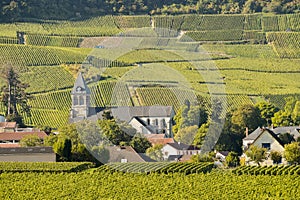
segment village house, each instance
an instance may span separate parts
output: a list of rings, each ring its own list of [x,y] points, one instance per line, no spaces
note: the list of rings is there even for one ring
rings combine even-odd
[[[165,134],[144,134],[144,137],[148,139],[147,140],[153,145],[151,146],[158,145],[164,145],[168,143],[173,143],[175,142],[173,138],[167,138],[166,139]]]
[[[108,151],[109,149],[109,158],[108,162],[119,162],[123,163],[132,162],[155,162],[157,161],[153,160],[144,154],[140,154],[135,151],[132,147],[128,146],[107,146],[109,147],[105,147]]]
[[[0,133],[0,148],[3,147],[12,146],[17,147],[21,145],[19,144],[22,138],[29,135],[37,135],[43,142],[44,138],[48,135],[43,131],[33,131],[27,132],[20,131],[16,132],[8,132]]]
[[[249,150],[251,145],[254,145],[258,147],[267,149],[267,159],[260,164],[262,165],[270,165],[274,164],[270,157],[270,153],[273,151],[280,152],[283,156],[284,149],[284,145],[282,141],[279,138],[273,131],[273,130],[266,128],[258,128],[250,134],[248,136],[246,133],[246,137],[243,140],[243,146],[244,152],[250,151]],[[246,161],[246,163],[250,164],[254,164],[253,161],[252,163],[245,153],[241,156],[244,157]],[[282,162],[282,163],[286,163],[285,159],[283,157]]]
[[[16,122],[8,122],[2,121],[4,122],[0,122],[0,133],[9,132],[15,132],[15,131],[17,127],[17,126]]]
[[[175,161],[179,161],[181,157],[185,156],[185,157],[189,156],[190,157],[193,155],[200,154],[201,152],[201,150],[197,147],[193,145],[189,145],[178,142],[173,142],[175,143],[168,143],[164,145],[161,151],[162,151],[164,160]]]

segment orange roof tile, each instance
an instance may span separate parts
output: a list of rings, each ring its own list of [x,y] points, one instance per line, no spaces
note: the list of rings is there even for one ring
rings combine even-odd
[[[7,128],[16,128],[16,122],[0,122],[0,127]]]
[[[8,132],[0,133],[0,141],[7,140],[21,140],[24,136],[31,135],[37,135],[39,138],[43,139],[48,135],[43,131],[39,131],[41,132]]]
[[[20,147],[20,144],[18,143],[0,143],[0,148],[11,148]]]

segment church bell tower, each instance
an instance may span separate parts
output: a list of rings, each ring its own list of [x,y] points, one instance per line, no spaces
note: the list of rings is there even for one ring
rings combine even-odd
[[[72,104],[72,106],[70,116],[70,121],[76,121],[85,119],[89,116],[90,100],[90,95],[91,93],[85,82],[81,73],[82,72],[79,72],[73,88],[71,92]]]

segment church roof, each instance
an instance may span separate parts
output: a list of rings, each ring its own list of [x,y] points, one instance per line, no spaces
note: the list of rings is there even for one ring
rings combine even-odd
[[[84,93],[90,94],[90,91],[84,80],[81,72],[79,72],[73,88],[71,94],[73,94],[77,92],[77,88],[79,87],[81,88],[81,92],[86,92]]]
[[[117,118],[122,121],[126,121],[129,122],[132,118],[137,117],[171,117],[173,110],[172,106],[137,106],[131,107],[125,106],[123,107],[111,108],[112,116]]]

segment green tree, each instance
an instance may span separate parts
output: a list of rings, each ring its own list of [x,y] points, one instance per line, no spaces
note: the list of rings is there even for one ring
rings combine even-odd
[[[226,166],[231,167],[235,167],[239,165],[240,161],[238,154],[235,152],[228,152],[230,153],[226,156],[225,160],[227,161],[225,162]]]
[[[70,139],[63,136],[60,136],[57,141],[54,145],[53,147],[54,151],[58,156],[59,154],[59,159],[62,161],[70,161],[71,159],[71,157],[72,143]]]
[[[82,121],[75,124],[69,124],[59,128],[59,137],[67,138],[71,140],[71,156],[70,160],[75,161],[87,161],[94,162],[97,164],[100,162],[93,156],[100,156],[101,160],[106,161],[107,151],[102,149],[107,143],[106,139],[102,134],[101,130],[97,122],[95,123],[88,121]]]
[[[224,126],[222,130],[221,134],[215,147],[216,150],[221,151],[232,151],[237,152],[240,156],[242,153],[242,143],[243,135],[238,132],[237,133],[233,131],[231,119],[232,117],[232,113],[230,112],[226,114]]]
[[[209,123],[204,123],[204,125],[203,123],[199,129],[198,129],[193,141],[193,145],[195,145],[200,148],[201,148],[202,144],[203,145],[206,135],[208,131],[209,125]]]
[[[131,138],[135,135],[136,131],[136,130],[132,128],[129,124],[124,122],[122,123],[117,123],[115,119],[111,119],[113,120],[99,120],[99,122],[102,133],[107,139],[109,141],[113,144],[116,145],[120,145],[121,142],[124,142],[128,144],[131,140]]]
[[[273,117],[272,118],[272,123],[275,127],[284,126],[289,126],[293,124],[292,121],[291,113],[289,113],[285,111],[279,110],[281,111],[279,111],[273,115],[275,116]]]
[[[151,143],[141,134],[139,133],[137,133],[132,139],[130,142],[130,145],[136,152],[141,153],[145,153],[148,148],[152,147]]]
[[[248,104],[246,105],[240,106],[237,110],[233,112],[232,117],[232,127],[235,132],[236,133],[240,132],[240,135],[241,133],[244,137],[244,131],[247,126],[250,133],[251,132],[255,130],[255,129],[263,124],[263,121],[260,115],[260,112],[258,108],[252,105]]]
[[[293,121],[294,124],[296,125],[300,125],[300,101],[297,101],[295,104],[291,117]]]
[[[58,136],[54,134],[51,133],[51,134],[44,138],[44,145],[47,146],[52,146],[57,142],[58,138]]]
[[[7,121],[16,121],[20,126],[24,126],[22,120],[22,118],[17,108],[19,105],[20,111],[21,113],[25,113],[30,116],[30,107],[27,102],[31,97],[32,96],[25,91],[28,86],[29,88],[29,85],[21,82],[19,79],[19,75],[17,73],[13,68],[11,65],[9,65],[4,67],[6,67],[6,72],[5,72],[3,77],[6,83],[5,85],[2,89],[2,93],[1,100],[4,104],[6,107],[6,115]]]
[[[284,156],[287,161],[292,164],[300,164],[300,142],[294,142],[290,144],[286,144],[285,147]]]
[[[172,128],[172,130],[175,136],[180,130],[186,127],[196,126],[199,128],[202,124],[207,122],[208,118],[208,115],[206,110],[203,106],[199,105],[191,105],[189,101],[187,100],[186,100],[184,105],[181,108],[176,114],[174,117],[175,124]]]
[[[206,154],[202,154],[192,155],[191,160],[191,162],[212,162],[214,161],[213,157],[215,157],[211,155],[208,153],[204,153]]]
[[[262,162],[265,158],[266,160],[266,153],[267,149],[258,147],[253,145],[251,145],[249,150],[248,150],[245,152],[246,154],[249,158],[260,166],[260,162]]]
[[[275,113],[279,111],[280,110],[273,105],[273,104],[266,102],[262,102],[258,103],[254,106],[257,107],[259,109],[261,116],[264,121],[264,125],[270,126],[272,122],[272,120],[271,120]]]
[[[196,133],[197,135],[198,126],[196,125],[192,126],[190,126],[182,128],[181,128],[175,136],[174,139],[179,142],[181,142],[185,144],[192,144],[194,140]]]
[[[158,145],[154,145],[154,146],[147,149],[146,151],[146,155],[150,157],[152,159],[158,161],[163,161],[163,154],[161,150],[163,147],[163,145],[157,144]]]
[[[76,124],[72,123],[74,124],[68,124],[61,127],[58,130],[60,136],[65,136],[65,137],[70,139],[72,143],[72,153],[78,152],[80,148],[79,146],[82,144],[80,140],[79,135],[77,131]]]
[[[43,142],[42,142],[41,138],[37,137],[39,136],[35,134],[29,134],[31,135],[27,135],[23,137],[20,141],[21,148],[22,147],[26,147],[41,146]]]
[[[273,163],[277,164],[281,163],[282,158],[282,154],[279,152],[275,151],[271,151],[270,155],[272,160],[273,160]]]
[[[299,116],[300,115],[299,112],[300,103],[298,103],[294,97],[289,97],[285,99],[286,101],[286,103],[284,107],[284,110],[281,110],[274,114],[274,117],[272,118],[272,122],[274,126],[286,126],[297,125]]]

